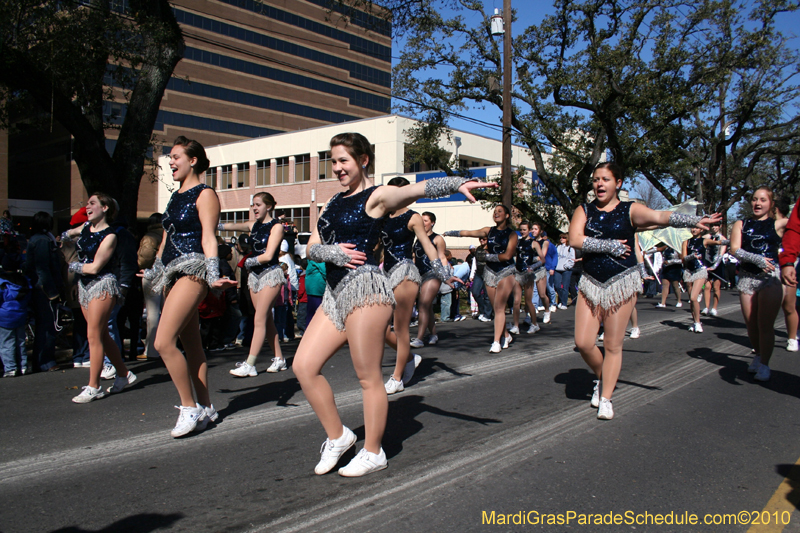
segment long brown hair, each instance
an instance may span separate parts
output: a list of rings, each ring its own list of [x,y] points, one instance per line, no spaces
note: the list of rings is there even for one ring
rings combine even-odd
[[[366,137],[359,133],[350,132],[335,135],[330,141],[330,147],[343,146],[351,157],[355,159],[358,164],[361,164],[362,157],[366,156],[368,160],[364,170],[368,173],[372,173],[374,169],[374,153],[370,143]]]

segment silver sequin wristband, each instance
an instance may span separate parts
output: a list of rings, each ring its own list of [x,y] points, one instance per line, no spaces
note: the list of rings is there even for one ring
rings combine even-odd
[[[626,251],[624,244],[619,241],[610,239],[597,239],[590,237],[585,237],[582,246],[582,251],[590,253],[606,253],[618,257],[620,257],[624,255]]]
[[[447,230],[449,231],[445,231],[442,235],[446,237],[460,237],[461,230]]]
[[[470,181],[479,181],[475,178],[466,178],[458,176],[447,176],[445,177],[428,179],[425,183],[425,189],[424,193],[426,198],[432,199],[446,197],[456,193],[463,184]]]
[[[72,238],[68,235],[68,231],[70,230],[65,230],[67,231],[62,232],[60,236],[61,241],[64,242],[68,241],[72,241]]]
[[[246,259],[244,266],[249,269],[251,269],[260,265],[260,263],[258,259],[258,257],[254,256]]]
[[[163,273],[164,267],[161,258],[157,257],[154,262],[154,263],[150,269],[145,269],[143,274],[144,278],[148,280],[152,280],[158,277]]]
[[[332,263],[338,266],[342,267],[350,262],[350,257],[339,245],[330,245],[314,244],[308,248],[307,255],[308,258],[316,262],[323,262]]]
[[[84,264],[80,262],[73,262],[69,264],[68,269],[71,273],[72,272],[79,274],[83,274],[83,270]]]
[[[209,286],[211,286],[220,279],[219,266],[219,257],[207,257],[205,261],[206,267],[206,275],[205,279]]]
[[[699,224],[703,217],[699,216],[686,215],[673,212],[670,216],[668,222],[668,226],[676,228],[691,228],[695,227]]]
[[[448,270],[443,264],[440,259],[435,259],[437,260],[431,261],[431,268],[434,273],[438,279],[442,282],[444,282],[449,279]]]
[[[224,231],[224,224],[222,223],[218,223],[217,227],[217,231]]]
[[[742,262],[745,262],[753,264],[762,269],[766,269],[769,263],[768,264],[767,258],[761,255],[748,252],[740,248],[733,255]]]

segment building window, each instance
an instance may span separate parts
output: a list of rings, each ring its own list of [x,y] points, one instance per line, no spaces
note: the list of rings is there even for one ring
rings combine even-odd
[[[265,186],[270,184],[271,165],[270,160],[262,160],[257,162],[256,186]]]
[[[244,222],[249,220],[250,211],[245,210],[243,211],[226,211],[220,213],[220,223],[227,223]],[[219,234],[228,242],[231,237],[238,237],[239,232],[229,231],[223,231]]]
[[[224,165],[220,167],[221,169],[221,175],[219,185],[219,189],[222,190],[231,189],[233,186],[233,178],[232,165]]]
[[[311,163],[310,158],[310,154],[304,154],[295,156],[295,182],[310,181]]]
[[[276,158],[277,164],[275,179],[275,184],[281,184],[290,183],[289,166],[289,157],[284,157],[282,158]]]
[[[326,151],[324,152],[319,152],[319,180],[334,179],[335,177],[333,173],[332,166],[331,151]]]
[[[237,188],[249,188],[249,162],[244,162],[237,165]]]
[[[205,184],[213,189],[216,189],[217,181],[217,167],[210,167],[206,172]]]
[[[292,221],[299,232],[310,232],[310,207],[297,207],[293,208],[275,209],[275,216],[278,217],[283,216],[285,221]]]

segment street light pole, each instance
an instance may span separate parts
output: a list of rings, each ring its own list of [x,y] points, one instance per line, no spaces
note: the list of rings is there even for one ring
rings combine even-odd
[[[504,47],[503,70],[503,137],[501,187],[503,204],[509,208],[512,207],[511,153],[511,108],[512,104],[511,87],[512,53],[511,38],[511,0],[504,0],[503,14],[504,22]]]

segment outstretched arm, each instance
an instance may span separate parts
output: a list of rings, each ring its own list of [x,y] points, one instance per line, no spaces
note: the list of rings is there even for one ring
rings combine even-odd
[[[251,232],[254,222],[248,221],[246,222],[230,223],[217,223],[217,231],[230,231],[247,232]]]
[[[669,226],[674,227],[697,227],[706,230],[714,223],[721,221],[721,215],[718,213],[708,216],[699,216],[683,215],[668,211],[656,211],[637,203],[631,204],[630,214],[631,222],[634,227],[638,229]]]
[[[367,202],[366,211],[370,217],[379,218],[398,209],[405,207],[422,198],[437,198],[449,196],[457,192],[464,194],[470,203],[476,203],[475,199],[471,193],[472,190],[480,188],[490,188],[497,187],[498,183],[489,183],[477,181],[472,179],[455,176],[450,176],[439,178],[433,178],[402,187],[390,186],[381,186],[372,194]]]
[[[483,238],[487,237],[491,227],[485,227],[477,230],[448,230],[443,233],[444,236],[455,237],[468,237]]]

